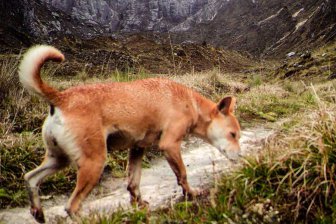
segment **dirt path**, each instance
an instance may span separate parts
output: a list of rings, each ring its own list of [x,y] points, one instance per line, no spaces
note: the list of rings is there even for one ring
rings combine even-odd
[[[200,188],[212,182],[218,173],[229,172],[237,165],[231,162],[216,149],[200,140],[191,137],[189,140],[183,143],[183,156],[184,162],[187,168],[188,178],[191,186]],[[141,190],[143,199],[149,202],[151,210],[166,206],[183,196],[180,188],[176,183],[176,179],[167,162],[163,159],[158,159],[152,163],[151,167],[147,169],[143,169],[141,184]],[[129,195],[126,189],[126,178],[105,178],[96,188],[93,193],[83,204],[80,214],[84,216],[93,212],[105,213],[113,211],[121,207],[124,208],[129,208]],[[260,142],[273,132],[262,128],[244,130],[241,140],[242,151],[243,155],[251,154],[260,150]],[[56,223],[59,218],[64,219],[71,224],[71,219],[67,217],[64,207],[68,196],[61,196],[59,197],[42,201],[47,223]],[[16,223],[36,223],[29,213],[29,207],[17,208],[0,211],[0,222],[15,224]]]

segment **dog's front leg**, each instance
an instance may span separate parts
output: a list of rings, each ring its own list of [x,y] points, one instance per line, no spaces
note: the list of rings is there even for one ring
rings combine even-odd
[[[142,160],[144,153],[144,149],[139,147],[134,147],[130,149],[129,154],[128,175],[128,184],[127,189],[130,193],[131,199],[131,204],[136,204],[140,206],[145,206],[148,204],[147,202],[142,200],[139,187],[141,178],[141,172]]]
[[[160,141],[159,148],[163,151],[164,151],[165,156],[170,166],[175,174],[177,179],[177,183],[182,187],[184,196],[191,198],[195,197],[198,193],[189,186],[187,179],[186,169],[182,159],[180,148],[181,146],[181,138],[178,132],[172,132],[168,133],[166,132],[162,137]]]
[[[193,190],[189,185],[189,184],[187,180],[187,176],[185,166],[182,159],[180,149],[179,147],[171,150],[165,150],[165,156],[170,166],[174,172],[176,176],[177,180],[177,182],[182,188],[184,196],[188,197],[189,199],[193,198],[197,195],[197,191]]]

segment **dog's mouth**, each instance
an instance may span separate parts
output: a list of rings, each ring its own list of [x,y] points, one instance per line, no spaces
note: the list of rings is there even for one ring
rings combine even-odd
[[[223,154],[224,154],[226,158],[232,162],[234,162],[241,158],[242,157],[244,157],[240,154],[242,153],[231,152],[224,149],[220,149],[219,151]]]

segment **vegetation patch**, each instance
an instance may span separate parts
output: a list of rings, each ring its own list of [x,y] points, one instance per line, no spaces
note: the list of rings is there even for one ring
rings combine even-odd
[[[275,70],[274,75],[280,78],[294,80],[299,80],[303,79],[308,80],[315,82],[320,82],[322,81],[335,79],[336,67],[335,63],[336,59],[336,44],[334,43],[327,46],[314,51],[314,52],[307,51],[297,55],[296,57],[290,60],[285,61],[283,65]]]
[[[313,223],[329,223],[335,219],[335,181],[336,137],[336,131],[335,106],[308,111],[302,116],[294,118],[301,120],[300,124],[290,129],[284,129],[272,138],[265,146],[265,153],[255,159],[247,159],[243,168],[236,173],[224,178],[219,187],[219,192],[217,198],[218,206],[213,210],[219,215],[213,218],[218,221],[227,221],[231,219],[238,223],[242,223],[248,220],[255,220],[254,223],[270,223],[274,222],[289,223],[304,222],[308,220]],[[219,216],[224,213],[227,217]]]

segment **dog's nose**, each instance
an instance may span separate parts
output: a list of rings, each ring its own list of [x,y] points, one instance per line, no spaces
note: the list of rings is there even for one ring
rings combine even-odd
[[[239,157],[240,159],[240,153],[236,152],[228,151],[227,150],[225,154],[226,156],[229,160],[234,161],[238,160]]]

